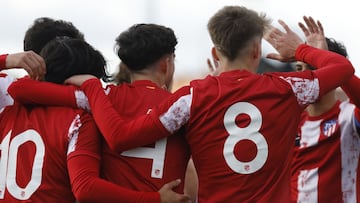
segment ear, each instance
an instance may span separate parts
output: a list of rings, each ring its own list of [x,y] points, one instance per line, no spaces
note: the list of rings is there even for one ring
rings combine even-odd
[[[216,48],[214,47],[212,47],[211,52],[213,59],[217,60],[218,62],[219,59]]]
[[[161,72],[164,74],[166,74],[168,70],[169,62],[170,58],[169,60],[169,57],[165,57],[163,58],[162,58],[159,64],[160,69],[160,73]]]
[[[262,48],[261,50],[261,42],[255,42],[253,45],[253,50],[252,55],[254,59],[260,58],[262,53],[261,52]]]

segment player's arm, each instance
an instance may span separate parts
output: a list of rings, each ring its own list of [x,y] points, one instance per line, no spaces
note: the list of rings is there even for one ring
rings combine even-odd
[[[25,77],[18,80],[9,86],[8,91],[11,96],[17,101],[21,103],[28,104],[53,105],[51,106],[67,106],[75,108],[81,108],[87,110],[87,99],[83,92],[79,89],[74,86],[66,85],[61,85],[49,82],[33,80],[29,78]]]
[[[1,70],[5,69],[20,68],[24,69],[29,75],[32,78],[36,79],[40,79],[44,76],[46,71],[46,67],[45,62],[41,56],[32,51],[24,51],[26,52],[22,52],[13,54],[6,54],[0,55],[0,68]]]
[[[81,202],[106,202],[110,203],[114,202],[135,203],[165,203],[169,202],[178,203],[185,202],[189,200],[188,196],[175,193],[172,189],[181,183],[177,180],[164,185],[159,192],[140,192],[121,187],[117,185],[100,178],[100,170],[101,138],[95,124],[90,116],[86,115],[81,118],[81,125],[77,136],[75,136],[70,140],[68,156],[68,168],[73,192],[77,200]],[[76,142],[76,145],[71,144]]]
[[[320,88],[319,89],[319,95],[320,97],[330,91],[342,85],[345,81],[350,79],[353,75],[355,71],[350,61],[344,57],[340,55],[330,51],[317,49],[306,45],[301,45],[296,52],[296,58],[300,61],[302,61],[314,67],[319,68],[313,71],[315,78],[318,78]],[[331,80],[328,79],[331,78]]]
[[[142,116],[138,119],[130,121],[126,121],[126,118],[122,117],[114,108],[111,102],[105,94],[100,82],[97,78],[93,78],[84,82],[81,88],[85,93],[89,100],[89,103],[92,110],[92,114],[96,123],[105,139],[111,149],[119,152],[131,149],[135,147],[141,146],[152,143],[159,139],[171,135],[162,126],[157,125],[151,116],[147,115]]]
[[[346,94],[349,98],[351,102],[355,104],[358,107],[356,108],[360,108],[360,79],[355,75],[353,75],[350,79],[344,82],[341,86],[341,87]]]
[[[161,108],[155,108],[148,114],[129,121],[116,111],[108,98],[105,94],[99,80],[91,75],[75,75],[66,80],[67,83],[80,86],[88,98],[94,119],[102,134],[110,148],[115,151],[120,152],[131,149],[135,147],[141,146],[152,143],[159,139],[170,135],[180,129],[189,119],[191,99],[190,88],[186,87],[182,88],[172,95],[172,96],[162,103]]]
[[[280,54],[269,54],[268,57],[274,59],[282,61],[289,61],[294,59],[298,61],[302,61],[318,69],[312,72],[313,75],[305,76],[310,73],[290,73],[289,76],[300,78],[306,78],[300,83],[303,84],[299,86],[299,82],[294,81],[292,78],[286,80],[292,87],[296,95],[303,97],[301,103],[304,105],[315,102],[316,99],[339,86],[353,75],[354,69],[349,60],[340,55],[323,49],[327,49],[327,45],[325,40],[322,26],[320,22],[316,23],[312,18],[303,17],[308,27],[300,23],[300,26],[306,36],[309,45],[304,44],[297,34],[292,31],[285,22],[279,21],[285,31],[285,32],[273,27],[268,31],[264,37],[269,43],[273,45]],[[295,53],[293,50],[295,46]]]
[[[35,78],[39,78],[43,76],[45,72],[45,62],[40,56],[35,53],[31,51],[26,51],[28,52],[24,52],[13,54],[4,54],[0,55],[0,70],[3,70],[15,68],[22,68],[26,70],[31,77]],[[8,91],[8,87],[17,79],[2,73],[0,80],[0,108],[13,104],[13,98],[9,95]]]

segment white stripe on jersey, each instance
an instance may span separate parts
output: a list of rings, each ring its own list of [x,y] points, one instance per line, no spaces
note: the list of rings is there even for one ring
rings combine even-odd
[[[67,155],[68,155],[72,152],[76,150],[76,146],[78,139],[79,132],[80,128],[82,125],[81,121],[80,116],[81,115],[77,114],[71,124],[68,131],[68,137],[69,141]]]
[[[313,168],[315,169],[305,170],[301,170],[299,175],[298,178],[298,187],[297,185],[298,193],[298,197],[297,202],[300,203],[316,203],[318,199],[317,182],[318,184],[318,168]]]
[[[190,90],[190,94],[180,97],[177,101],[173,103],[167,111],[162,115],[161,115],[159,119],[164,127],[166,128],[168,132],[173,133],[182,127],[189,120],[190,116],[190,112],[192,100],[192,87]]]
[[[300,148],[303,148],[317,145],[321,132],[320,134],[320,130],[319,126],[322,120],[317,120],[319,121],[305,121],[305,122],[301,127],[301,133],[302,135],[300,141]]]
[[[9,95],[7,90],[11,83],[15,81],[17,79],[8,75],[4,77],[0,77],[0,108],[1,110],[5,107],[13,104],[14,102],[13,98]]]
[[[359,162],[360,146],[360,139],[355,128],[354,123],[354,118],[353,114],[355,106],[346,102],[340,103],[339,123],[341,127],[341,140],[340,144],[341,150],[341,161],[342,169],[341,180],[341,184],[343,195],[343,202],[348,203],[357,202],[356,186],[357,178],[357,170]]]
[[[91,112],[91,109],[89,104],[88,99],[84,92],[80,90],[75,90],[74,94],[75,94],[76,101],[78,108],[83,109],[89,112]]]
[[[279,77],[289,83],[294,93],[297,98],[298,103],[301,105],[306,105],[312,103],[313,103],[318,99],[319,95],[319,89],[320,91],[319,82],[317,78],[313,80],[301,78],[293,77],[289,77],[283,78],[285,77]]]

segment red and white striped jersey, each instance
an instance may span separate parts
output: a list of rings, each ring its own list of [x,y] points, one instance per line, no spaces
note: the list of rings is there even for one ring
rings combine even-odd
[[[359,166],[360,142],[360,138],[355,126],[354,113],[355,106],[347,101],[343,102],[338,101],[332,109],[320,116],[311,117],[305,111],[299,126],[297,145],[295,151],[292,166],[292,202],[310,203],[323,202],[340,202],[351,203],[360,202],[360,198],[357,192],[359,186],[360,180],[357,174]]]

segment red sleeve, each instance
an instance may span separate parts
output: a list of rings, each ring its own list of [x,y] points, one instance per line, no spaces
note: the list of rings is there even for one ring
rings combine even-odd
[[[296,59],[304,62],[314,67],[319,68],[313,72],[319,80],[320,90],[319,96],[321,96],[334,89],[338,87],[351,77],[354,73],[354,69],[350,61],[343,56],[336,53],[330,51],[317,49],[313,47],[303,44],[298,47],[296,51],[296,56],[295,54]]]
[[[341,87],[346,94],[349,98],[351,102],[355,104],[358,107],[356,108],[360,108],[360,80],[357,76],[353,75],[349,80],[345,81]]]
[[[73,192],[77,200],[83,202],[102,202],[115,203],[119,202],[144,203],[150,202],[151,203],[160,203],[160,194],[157,192],[139,192],[124,188],[100,178],[101,149],[102,143],[101,137],[95,123],[89,114],[83,114],[80,119],[81,121],[81,125],[77,136],[73,136],[70,141],[67,164]]]
[[[110,148],[115,151],[120,152],[148,144],[152,143],[161,138],[171,135],[162,125],[157,117],[151,116],[153,114],[149,114],[141,116],[137,119],[128,121],[120,115],[113,107],[109,99],[105,94],[99,79],[92,79],[83,83],[82,88],[88,98],[94,119],[102,134]]]
[[[9,54],[2,54],[4,55],[0,55],[0,70],[6,67],[6,59],[8,55]]]
[[[125,203],[160,203],[160,194],[157,192],[140,192],[131,190],[117,185],[100,178],[99,179],[100,169],[100,161],[90,156],[76,156],[68,160],[68,168],[73,192],[77,200],[81,202],[99,202],[116,203],[120,202]]]
[[[21,103],[30,104],[52,105],[57,106],[67,106],[77,108],[77,104],[75,96],[76,87],[72,86],[68,86],[47,82],[33,80],[27,77],[24,77],[13,83],[9,86],[8,90],[9,94],[13,97],[13,99]]]

